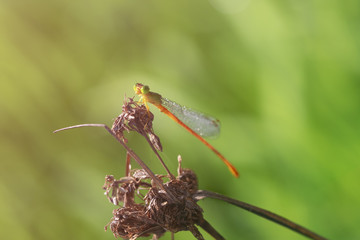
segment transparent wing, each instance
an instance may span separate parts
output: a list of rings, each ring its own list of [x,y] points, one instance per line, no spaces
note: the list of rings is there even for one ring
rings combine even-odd
[[[166,98],[162,98],[162,105],[189,127],[202,137],[211,137],[218,136],[220,132],[220,123],[217,119],[199,112],[195,111],[191,109],[180,105]]]

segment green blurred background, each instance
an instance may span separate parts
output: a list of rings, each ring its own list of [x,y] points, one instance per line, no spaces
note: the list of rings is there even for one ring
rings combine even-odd
[[[201,189],[212,190],[275,212],[331,239],[355,239],[359,237],[360,209],[360,147],[360,55],[360,2],[355,0],[303,1],[199,0],[167,1],[112,0],[96,1],[37,0],[29,1],[0,0],[0,239],[114,239],[111,232],[104,232],[103,227],[110,220],[113,207],[106,199],[101,188],[106,173],[121,177],[124,173],[125,151],[104,129],[86,128],[52,134],[54,129],[81,123],[105,123],[109,125],[120,112],[124,95],[133,96],[132,86],[136,81],[148,84],[154,90],[173,100],[217,117],[222,121],[222,132],[219,138],[208,140],[236,165],[242,177],[234,179],[219,159],[196,139],[154,108],[156,133],[160,136],[164,149],[163,157],[172,171],[176,171],[178,154],[182,154],[184,167],[192,168],[198,175]],[[250,213],[221,202],[209,199],[200,202],[205,212],[205,218],[227,239],[305,239],[299,235]],[[129,134],[130,145],[156,173],[164,171],[144,140],[135,134]],[[187,232],[176,234],[176,239],[195,239]],[[169,233],[162,239],[171,239]],[[212,238],[204,233],[206,239]]]

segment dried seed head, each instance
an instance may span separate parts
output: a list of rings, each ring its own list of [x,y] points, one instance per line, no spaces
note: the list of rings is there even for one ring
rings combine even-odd
[[[126,239],[135,239],[141,236],[146,236],[150,234],[154,234],[155,239],[160,236],[166,231],[174,233],[185,230],[189,231],[198,239],[204,239],[198,230],[195,225],[201,226],[205,221],[202,214],[203,210],[198,206],[196,200],[193,195],[197,192],[198,186],[197,178],[194,172],[188,169],[181,168],[179,160],[179,175],[176,179],[172,178],[167,182],[163,184],[164,188],[160,188],[156,185],[151,183],[153,180],[146,171],[142,169],[132,171],[132,176],[120,178],[118,181],[112,176],[106,176],[104,188],[109,199],[113,203],[125,202],[123,207],[113,211],[113,217],[110,223],[108,224],[115,237],[120,237]],[[167,177],[163,175],[156,175],[157,180],[164,181]],[[145,197],[140,196],[140,189],[147,190]],[[135,202],[136,195],[144,202],[140,203]]]
[[[128,239],[135,238],[135,239],[140,236],[149,236],[150,234],[154,234],[160,237],[166,230],[160,227],[159,227],[157,223],[146,217],[144,214],[145,207],[140,204],[135,204],[130,207],[119,208],[114,210],[113,213],[114,216],[109,224],[108,224],[115,237],[120,237],[124,239]],[[107,229],[107,227],[104,228]]]
[[[129,131],[135,131],[144,136],[148,136],[150,142],[156,150],[162,151],[162,146],[159,137],[153,132],[152,123],[154,119],[154,115],[147,109],[145,105],[140,105],[131,98],[127,98],[122,107],[122,112],[115,120],[111,128],[117,137],[125,142],[128,142],[124,136],[123,131],[131,132]]]
[[[148,217],[158,223],[162,227],[174,233],[180,231],[185,230],[189,230],[189,226],[199,223],[203,218],[202,213],[202,209],[197,205],[195,200],[190,196],[192,195],[189,191],[188,184],[179,180],[175,180],[165,183],[165,185],[170,192],[175,196],[178,201],[177,202],[171,201],[166,192],[160,191],[155,188],[151,188],[148,193],[145,197],[146,213]]]

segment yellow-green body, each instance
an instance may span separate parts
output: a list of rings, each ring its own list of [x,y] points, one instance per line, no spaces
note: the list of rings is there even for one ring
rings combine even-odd
[[[162,97],[160,94],[153,92],[151,92],[148,86],[138,83],[134,86],[134,90],[136,94],[140,96],[140,100],[139,101],[145,104],[148,109],[147,102],[148,102],[158,107],[159,106],[162,104]]]

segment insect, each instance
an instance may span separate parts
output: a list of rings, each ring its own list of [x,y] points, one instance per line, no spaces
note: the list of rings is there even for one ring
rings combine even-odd
[[[229,170],[237,178],[239,174],[235,167],[217,150],[209,143],[202,137],[218,136],[220,129],[219,121],[214,118],[185,107],[178,104],[168,99],[164,98],[159,94],[154,92],[151,92],[149,86],[138,83],[134,86],[135,93],[140,96],[140,100],[146,107],[149,111],[148,103],[152,104],[169,117],[197,138],[210,149],[225,163]]]

